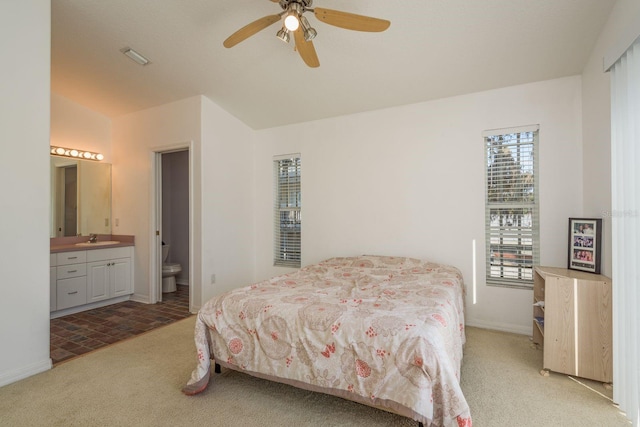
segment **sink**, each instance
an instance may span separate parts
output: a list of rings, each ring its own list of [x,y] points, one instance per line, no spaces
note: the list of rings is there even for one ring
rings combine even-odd
[[[94,243],[89,242],[85,242],[77,243],[74,245],[79,246],[102,246],[118,244],[121,242],[119,241],[98,241]]]

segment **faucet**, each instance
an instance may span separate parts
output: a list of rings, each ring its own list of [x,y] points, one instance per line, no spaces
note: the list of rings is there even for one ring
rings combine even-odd
[[[90,232],[89,239],[89,243],[96,243],[97,241],[97,234],[91,233]]]

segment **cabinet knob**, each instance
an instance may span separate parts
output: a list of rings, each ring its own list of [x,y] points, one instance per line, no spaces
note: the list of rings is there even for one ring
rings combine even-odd
[[[74,291],[72,292],[68,292],[68,296],[69,295],[77,294],[78,292],[79,291]]]

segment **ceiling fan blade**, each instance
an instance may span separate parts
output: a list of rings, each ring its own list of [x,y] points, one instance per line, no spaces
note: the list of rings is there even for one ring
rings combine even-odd
[[[315,15],[321,22],[342,28],[351,30],[371,32],[378,32],[385,31],[390,25],[390,21],[382,19],[375,18],[339,11],[317,7],[313,10]]]
[[[306,41],[301,26],[294,32],[294,36],[296,48],[304,62],[310,67],[315,68],[320,66],[319,62],[313,43],[310,41]]]
[[[226,39],[223,43],[224,47],[230,48],[241,42],[260,31],[280,20],[280,15],[269,15],[252,22],[238,30]]]

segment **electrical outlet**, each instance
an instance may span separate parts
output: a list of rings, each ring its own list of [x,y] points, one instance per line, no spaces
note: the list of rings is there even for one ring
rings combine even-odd
[[[217,275],[213,274],[211,276],[211,284],[215,284],[216,280],[216,276]]]

